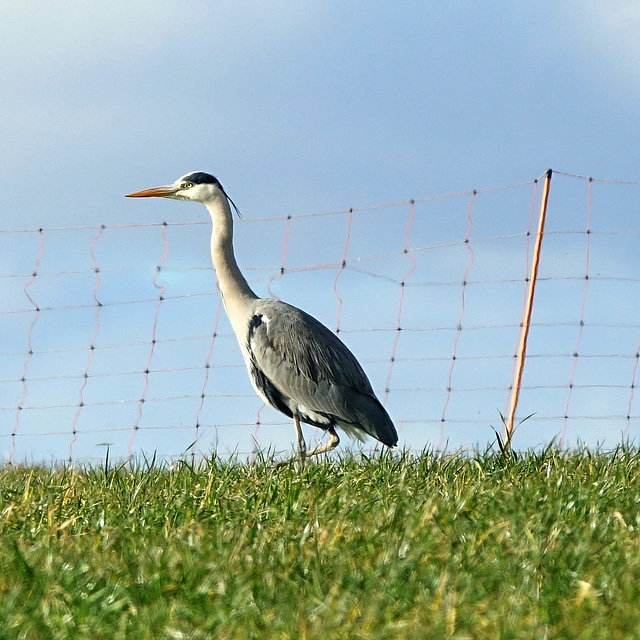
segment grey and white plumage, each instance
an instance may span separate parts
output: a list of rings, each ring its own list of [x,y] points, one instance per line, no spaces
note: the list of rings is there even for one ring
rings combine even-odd
[[[238,267],[233,251],[233,220],[230,205],[237,209],[215,176],[202,172],[190,172],[170,185],[131,193],[126,197],[162,197],[200,202],[207,207],[212,221],[211,254],[224,304],[255,389],[268,404],[293,419],[296,430],[299,460],[302,467],[306,458],[335,449],[339,442],[336,426],[357,437],[362,437],[362,431],[393,448],[398,440],[395,428],[387,412],[377,398],[365,373],[355,357],[338,337],[315,318],[295,307],[275,299],[261,299],[252,291]],[[331,435],[327,443],[307,452],[300,421],[325,430]]]

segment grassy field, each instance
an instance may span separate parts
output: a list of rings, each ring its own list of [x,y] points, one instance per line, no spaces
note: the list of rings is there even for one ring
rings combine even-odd
[[[83,470],[0,467],[0,638],[55,638],[350,638],[519,638],[640,638],[640,453],[626,447],[610,454],[543,452],[507,459],[489,453],[472,456],[401,455],[368,461],[346,459],[309,465],[302,475],[291,468],[274,469],[265,464],[243,466],[211,460],[196,469],[185,462],[172,466]]]

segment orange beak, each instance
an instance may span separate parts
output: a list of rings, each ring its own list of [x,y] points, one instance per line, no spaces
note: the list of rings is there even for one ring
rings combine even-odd
[[[178,190],[178,188],[174,186],[170,185],[168,186],[162,186],[139,191],[127,194],[125,197],[143,198],[146,197],[170,197],[174,195]]]

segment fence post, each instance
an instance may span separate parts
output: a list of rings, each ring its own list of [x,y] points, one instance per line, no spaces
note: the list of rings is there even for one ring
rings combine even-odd
[[[517,407],[526,353],[527,344],[538,270],[543,235],[552,173],[550,168],[545,175],[537,233],[533,253],[530,277],[523,319],[521,325],[521,334],[511,398],[509,413],[505,424],[506,430],[506,435],[503,447],[504,453],[510,450],[514,426],[515,415]]]

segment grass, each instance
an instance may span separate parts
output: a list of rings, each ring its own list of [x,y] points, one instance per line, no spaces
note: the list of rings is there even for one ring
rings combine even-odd
[[[361,461],[350,459],[308,465],[303,475],[290,466],[275,471],[264,463],[248,467],[213,459],[196,468],[185,462],[164,468],[149,464],[133,470],[122,468],[85,470],[0,467],[0,639],[9,638],[296,638],[458,638],[590,638],[640,638],[640,453],[629,447],[610,453],[562,453],[553,449],[509,459],[488,453],[474,456],[401,455]]]

